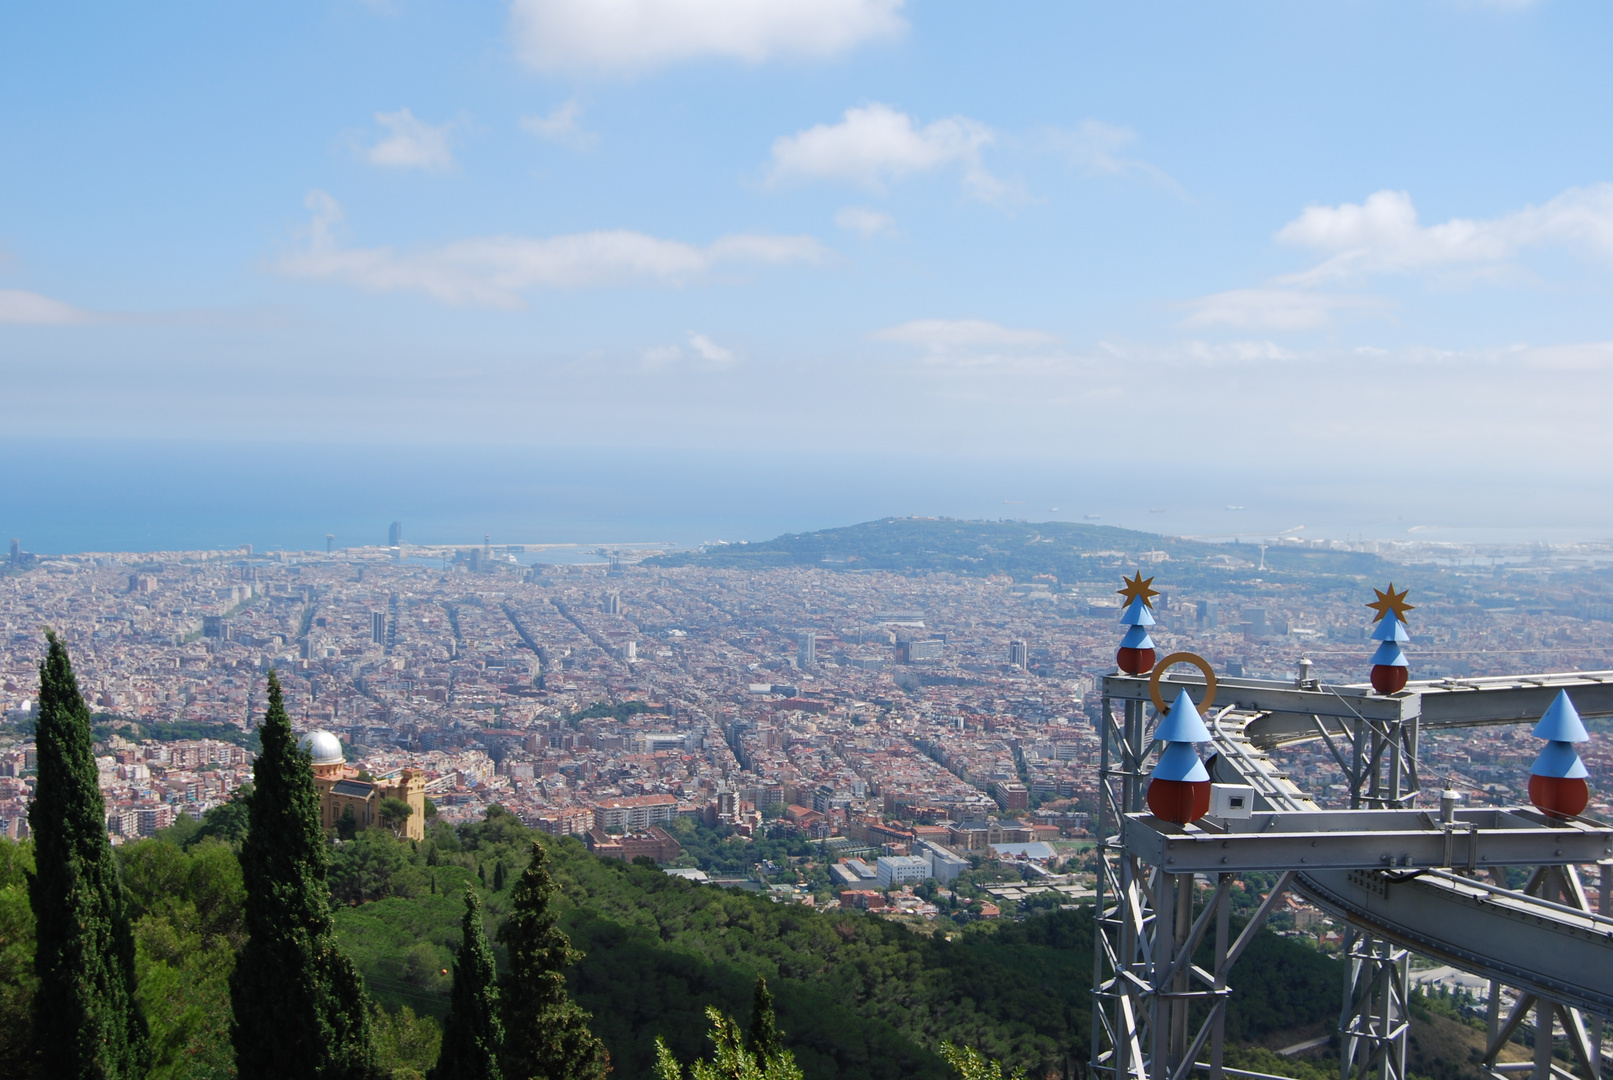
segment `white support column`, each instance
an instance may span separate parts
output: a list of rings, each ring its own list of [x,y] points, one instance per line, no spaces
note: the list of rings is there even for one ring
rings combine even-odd
[[[1341,1047],[1340,1080],[1365,1080],[1375,1068],[1380,1080],[1404,1080],[1408,1021],[1409,951],[1350,927],[1345,938],[1346,972],[1340,1023]],[[1351,727],[1353,768],[1349,776],[1352,809],[1408,808],[1414,806],[1420,789],[1418,766],[1419,721],[1374,721],[1358,718]]]

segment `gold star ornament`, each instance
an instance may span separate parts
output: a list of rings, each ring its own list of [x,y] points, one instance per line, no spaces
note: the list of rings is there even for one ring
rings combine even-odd
[[[1373,622],[1378,622],[1391,613],[1399,622],[1405,623],[1408,611],[1415,610],[1415,606],[1407,604],[1405,600],[1408,590],[1395,591],[1392,582],[1387,586],[1387,591],[1373,588],[1377,598],[1375,602],[1365,605],[1377,612]]]
[[[1116,592],[1123,597],[1122,606],[1128,606],[1137,599],[1141,599],[1145,607],[1152,609],[1152,597],[1158,595],[1158,591],[1151,588],[1153,577],[1143,579],[1139,570],[1132,578],[1123,578],[1126,587]]]

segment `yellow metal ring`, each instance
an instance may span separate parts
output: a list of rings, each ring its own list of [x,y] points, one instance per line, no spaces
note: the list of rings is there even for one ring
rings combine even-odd
[[[1217,690],[1217,679],[1212,667],[1203,657],[1191,652],[1177,652],[1168,655],[1154,665],[1149,682],[1149,690],[1152,701],[1161,716],[1168,715],[1169,710],[1162,698],[1159,687],[1161,676],[1165,669],[1177,663],[1188,663],[1197,667],[1204,676],[1206,681],[1205,698],[1196,706],[1202,711],[1208,711],[1213,704]]]

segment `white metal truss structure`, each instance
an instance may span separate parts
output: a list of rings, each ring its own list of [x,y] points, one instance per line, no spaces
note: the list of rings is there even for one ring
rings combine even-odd
[[[1109,1080],[1182,1080],[1196,1070],[1222,1075],[1254,1075],[1223,1067],[1221,1054],[1231,968],[1285,890],[1295,888],[1347,923],[1346,978],[1340,1022],[1342,1080],[1404,1080],[1410,949],[1492,978],[1489,1068],[1495,1080],[1516,1080],[1522,1070],[1540,1080],[1569,1075],[1551,1060],[1552,1047],[1565,1043],[1584,1070],[1600,1080],[1600,1017],[1613,1013],[1613,973],[1587,981],[1574,973],[1593,954],[1599,968],[1613,967],[1613,907],[1590,913],[1572,864],[1610,860],[1604,849],[1613,831],[1583,820],[1570,832],[1534,812],[1458,811],[1449,803],[1435,816],[1414,808],[1420,790],[1416,753],[1420,729],[1534,721],[1561,688],[1568,688],[1583,716],[1613,715],[1613,672],[1413,684],[1388,698],[1363,687],[1245,679],[1221,680],[1218,707],[1207,716],[1215,743],[1208,764],[1216,780],[1253,785],[1266,825],[1310,822],[1296,832],[1251,834],[1232,823],[1205,822],[1184,832],[1198,843],[1215,834],[1226,851],[1210,862],[1181,867],[1157,849],[1156,829],[1173,830],[1144,813],[1151,750],[1147,677],[1109,676],[1101,718],[1099,858],[1092,1042],[1094,1075]],[[1352,811],[1323,811],[1282,773],[1269,751],[1312,738],[1325,741],[1349,788]],[[1280,871],[1277,883],[1235,938],[1230,934],[1229,891],[1233,877],[1251,870]],[[1527,1070],[1495,1062],[1501,1048],[1533,1016],[1538,1054]],[[1507,865],[1536,868],[1524,890],[1505,888]],[[1613,861],[1604,861],[1603,905],[1613,901]],[[1517,990],[1512,1009],[1501,1017],[1502,985]],[[1169,680],[1202,688],[1202,679]]]
[[[1230,894],[1234,873],[1216,872],[1213,893],[1195,917],[1195,873],[1171,873],[1142,859],[1109,836],[1109,828],[1143,811],[1150,746],[1143,700],[1124,700],[1120,718],[1115,717],[1107,699],[1100,722],[1106,726],[1100,756],[1100,852],[1096,907],[1099,926],[1094,949],[1093,1073],[1114,1080],[1183,1080],[1205,1054],[1212,1074],[1221,1075],[1229,973],[1293,878],[1285,873],[1237,938],[1231,939]],[[1213,946],[1208,969],[1193,960],[1213,926]]]
[[[1344,941],[1345,979],[1339,1027],[1341,1042],[1340,1080],[1366,1080],[1375,1074],[1379,1080],[1406,1080],[1406,1037],[1409,1030],[1409,985],[1410,951],[1347,922]],[[1372,720],[1359,716],[1337,720],[1338,739],[1328,730],[1335,725],[1313,716],[1318,731],[1347,778],[1351,809],[1412,808],[1420,791],[1417,763],[1420,714]]]
[[[1546,1080],[1554,1075],[1570,1080],[1574,1075],[1552,1060],[1559,1028],[1575,1061],[1594,1080],[1601,1080],[1603,1069],[1601,1050],[1604,1017],[1587,1017],[1583,1009],[1525,989],[1518,991],[1510,1010],[1502,1020],[1502,983],[1492,979],[1488,1007],[1487,1046],[1482,1066],[1496,1080],[1509,1080],[1522,1071]],[[1590,906],[1575,866],[1539,866],[1522,889],[1515,893],[1507,889],[1503,873],[1493,894],[1536,897],[1548,904],[1560,904],[1573,910],[1589,912]],[[1531,1062],[1501,1064],[1497,1059],[1501,1050],[1533,1014],[1534,1058]],[[1600,915],[1613,915],[1613,860],[1599,860]]]

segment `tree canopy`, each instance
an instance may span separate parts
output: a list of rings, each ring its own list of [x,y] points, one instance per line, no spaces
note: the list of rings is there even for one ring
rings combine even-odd
[[[450,1011],[444,1023],[441,1055],[427,1080],[501,1080],[499,1061],[505,1043],[495,962],[482,923],[482,911],[475,890],[466,887],[461,949],[454,961]]]
[[[29,817],[36,868],[30,888],[36,946],[34,968],[38,983],[33,1002],[33,1032],[43,1074],[62,1079],[130,1080],[144,1075],[147,1056],[147,1029],[135,999],[135,947],[124,905],[124,897],[106,828],[106,809],[98,786],[89,715],[62,640],[49,632],[47,657],[40,666],[40,710],[36,729],[38,778]]]
[[[268,681],[269,705],[260,732],[263,748],[255,763],[249,830],[240,853],[245,889],[245,924],[248,935],[231,980],[233,1015],[232,1035],[239,1075],[245,1080],[314,1077],[324,1080],[369,1080],[376,1072],[369,1030],[369,1010],[359,972],[337,945],[327,889],[328,847],[320,822],[319,802],[308,751],[299,744],[290,727],[277,677],[271,670]]]
[[[534,839],[527,868],[511,893],[512,910],[498,937],[508,952],[509,967],[500,990],[504,1001],[506,1039],[502,1065],[506,1080],[603,1080],[610,1066],[603,1043],[588,1029],[589,1015],[577,1006],[566,991],[564,971],[581,957],[557,925],[558,918],[553,902],[555,888],[548,871],[543,845]]]

